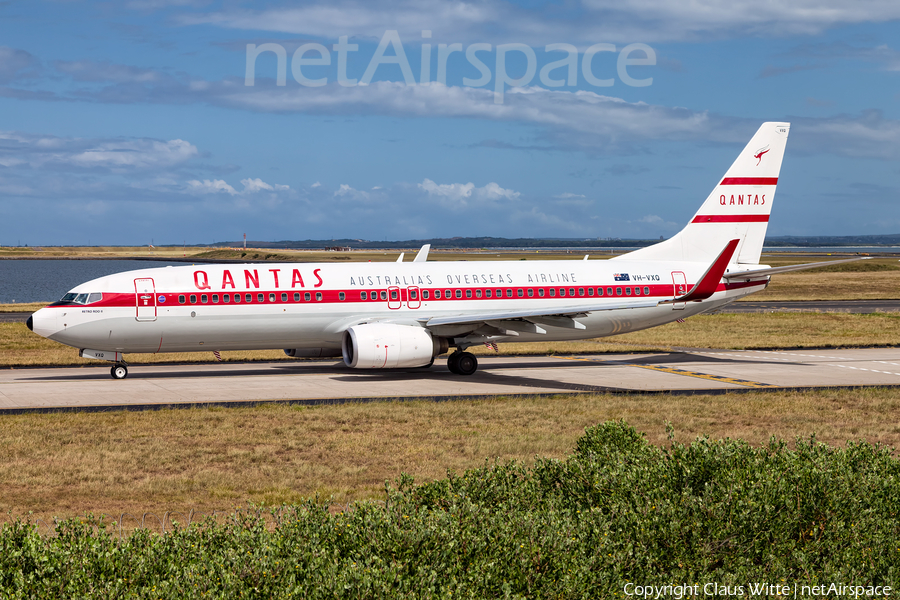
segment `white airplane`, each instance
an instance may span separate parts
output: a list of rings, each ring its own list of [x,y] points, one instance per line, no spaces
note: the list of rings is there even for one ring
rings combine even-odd
[[[382,263],[329,264],[321,263],[216,264],[145,269],[107,276],[79,285],[55,303],[32,314],[26,325],[39,335],[80,349],[80,357],[112,361],[111,376],[117,380],[128,376],[124,353],[145,353],[279,349],[294,357],[342,356],[348,367],[364,369],[426,367],[452,346],[447,365],[454,374],[471,375],[477,370],[477,358],[466,349],[477,344],[588,339],[645,329],[715,309],[767,286],[772,274],[848,261],[836,261],[773,268],[758,264],[789,131],[789,123],[764,123],[683,230],[668,240],[607,260],[427,262],[428,245],[410,262]]]

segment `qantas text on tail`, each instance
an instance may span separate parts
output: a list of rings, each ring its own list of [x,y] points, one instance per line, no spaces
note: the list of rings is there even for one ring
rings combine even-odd
[[[572,340],[607,336],[657,326],[713,309],[766,287],[772,273],[813,267],[809,264],[775,268],[758,265],[789,131],[788,123],[764,123],[684,229],[669,240],[605,261],[427,262],[427,245],[412,262],[341,264],[259,264],[168,267],[127,272],[96,279],[72,289],[62,300],[32,314],[27,325],[37,334],[80,349],[81,356],[114,362],[111,372],[115,379],[128,375],[122,354],[267,349],[284,349],[291,356],[342,356],[347,366],[366,369],[426,366],[453,347],[447,363],[452,372],[466,376],[477,371],[477,360],[466,348],[483,343]]]

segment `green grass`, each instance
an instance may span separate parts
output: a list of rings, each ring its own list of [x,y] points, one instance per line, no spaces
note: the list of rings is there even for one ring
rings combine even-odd
[[[116,525],[83,518],[60,523],[52,536],[40,536],[35,527],[20,521],[0,529],[0,588],[8,597],[199,598],[208,597],[401,598],[621,598],[627,585],[717,584],[743,588],[745,598],[752,583],[881,585],[900,587],[900,507],[900,465],[888,448],[857,442],[834,448],[811,438],[797,440],[793,449],[777,438],[758,448],[740,441],[701,438],[688,445],[672,441],[660,449],[623,422],[608,422],[588,429],[566,459],[538,459],[531,466],[515,462],[491,463],[418,486],[406,475],[387,487],[382,502],[361,502],[335,514],[324,500],[312,500],[267,511],[253,509],[236,512],[224,523],[211,520],[158,537],[143,529],[118,541]]]

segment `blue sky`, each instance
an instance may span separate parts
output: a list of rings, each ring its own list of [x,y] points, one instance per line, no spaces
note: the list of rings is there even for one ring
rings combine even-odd
[[[255,240],[358,238],[375,240],[457,236],[623,238],[671,236],[689,219],[762,121],[787,120],[792,128],[768,234],[772,235],[836,235],[900,233],[900,7],[896,0],[763,2],[754,1],[594,0],[458,2],[445,0],[294,2],[175,0],[79,1],[0,1],[0,245],[199,243],[247,238]]]

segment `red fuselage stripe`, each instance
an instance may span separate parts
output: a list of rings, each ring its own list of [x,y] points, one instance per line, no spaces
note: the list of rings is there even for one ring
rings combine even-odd
[[[724,178],[720,185],[777,185],[778,177],[731,177],[729,178]]]
[[[697,215],[690,223],[726,223],[749,222],[769,222],[769,215]]]
[[[424,302],[524,300],[563,300],[576,299],[580,302],[596,299],[615,298],[669,298],[674,297],[673,284],[658,284],[648,285],[638,282],[617,282],[611,285],[595,286],[515,286],[468,288],[464,287],[418,288],[418,298],[411,299],[407,288],[391,289],[377,288],[299,292],[300,300],[294,300],[295,290],[288,291],[219,292],[199,291],[182,293],[156,292],[158,309],[173,306],[250,306],[292,304],[353,303],[364,304]],[[131,292],[119,293],[104,292],[102,301],[86,305],[57,305],[52,308],[76,308],[93,309],[119,307],[135,308],[135,294]],[[716,292],[764,284],[764,280],[739,283],[717,284]],[[235,295],[241,295],[241,302],[223,302],[226,293],[232,301]],[[595,290],[595,295],[591,296],[586,292],[589,288]],[[635,289],[640,290],[640,294],[624,293]],[[391,291],[399,292],[397,299],[391,297]],[[596,294],[597,287],[603,289],[603,295]],[[428,292],[428,298],[422,298],[422,291]],[[492,292],[492,297],[485,297],[488,289]],[[361,298],[361,292],[366,292],[367,300]],[[246,301],[246,294],[251,294],[251,302]],[[387,298],[381,299],[381,292],[386,292]],[[441,298],[435,298],[435,292],[441,292]],[[179,296],[184,296],[185,302],[179,303]],[[550,297],[549,290],[554,289],[555,295]],[[512,290],[512,295],[506,296],[506,290]],[[305,299],[305,293],[310,293],[310,300]],[[477,291],[482,291],[482,297],[477,297]],[[461,297],[456,297],[456,290],[460,291]],[[545,295],[541,296],[539,290],[545,290]],[[321,299],[317,299],[316,293],[322,294]],[[522,290],[522,296],[518,296],[518,290]],[[286,299],[282,301],[282,294],[286,294]],[[190,303],[191,295],[196,300]],[[649,288],[649,293],[645,293],[645,288]],[[345,299],[339,298],[342,292]],[[258,295],[262,295],[263,299],[259,300]]]

